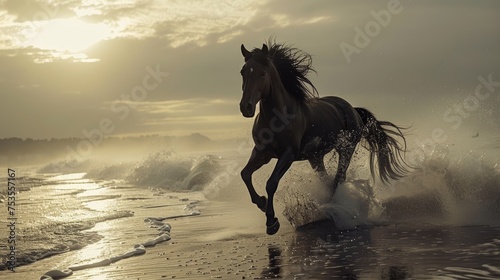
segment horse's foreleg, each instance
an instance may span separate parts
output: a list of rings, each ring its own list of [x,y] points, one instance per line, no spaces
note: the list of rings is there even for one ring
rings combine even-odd
[[[279,229],[280,225],[277,218],[275,217],[275,213],[274,209],[273,202],[274,195],[276,191],[280,180],[286,172],[290,167],[294,160],[294,154],[292,148],[288,148],[279,158],[270,178],[268,180],[266,185],[266,189],[268,196],[268,203],[266,211],[266,218],[267,234],[272,235],[276,233]]]
[[[270,161],[270,158],[266,156],[261,152],[254,147],[252,153],[248,162],[241,172],[241,176],[248,190],[251,197],[252,202],[258,206],[262,211],[266,212],[266,204],[267,204],[265,196],[259,196],[255,190],[252,183],[252,174],[257,170]]]

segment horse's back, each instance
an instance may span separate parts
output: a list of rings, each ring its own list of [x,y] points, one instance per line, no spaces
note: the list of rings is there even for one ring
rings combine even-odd
[[[317,98],[309,100],[305,110],[306,128],[301,141],[301,159],[307,159],[313,154],[325,154],[335,147],[338,135],[343,131],[361,131],[363,123],[360,117],[354,108],[346,101],[340,97],[332,96],[327,97]]]
[[[312,124],[323,123],[327,130],[352,130],[361,129],[363,122],[359,115],[352,105],[342,98],[335,96],[327,96],[325,97],[317,98],[314,100],[310,100],[308,107],[309,120]]]

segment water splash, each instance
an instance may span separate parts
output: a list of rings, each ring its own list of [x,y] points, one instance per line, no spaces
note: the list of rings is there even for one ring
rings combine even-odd
[[[279,200],[284,208],[283,214],[295,228],[324,219],[332,219],[335,223],[337,229],[352,229],[364,225],[370,224],[373,219],[379,217],[381,210],[379,202],[375,199],[372,187],[367,180],[356,180],[342,183],[337,188],[333,196],[329,192],[323,191],[317,188],[313,191],[309,187],[307,192],[299,191],[290,187],[280,192]],[[327,189],[330,185],[322,181],[321,185]]]
[[[399,181],[393,182],[391,186],[384,185],[379,181],[370,181],[369,168],[365,153],[358,148],[357,154],[351,163],[346,182],[340,185],[333,196],[329,193],[331,178],[321,181],[307,168],[291,168],[292,175],[284,182],[287,186],[279,192],[278,199],[284,209],[283,213],[293,226],[298,227],[319,220],[327,218],[334,220],[338,228],[343,229],[379,223],[412,223],[444,225],[494,225],[500,223],[500,171],[497,164],[492,163],[479,153],[470,150],[466,152],[454,147],[444,146],[436,146],[431,149],[427,148],[417,151],[418,155],[413,172]],[[327,170],[336,170],[334,165]]]
[[[372,187],[367,180],[356,180],[358,181],[346,182],[340,185],[339,185],[331,201],[331,202],[322,205],[321,210],[325,212],[326,215],[335,222],[337,228],[342,229],[350,229],[355,228],[358,226],[370,224],[370,220],[380,216],[381,209],[380,204],[375,198]]]
[[[449,146],[437,146],[432,149],[424,149],[417,151],[420,156],[417,163],[417,167],[412,174],[400,181],[395,183],[394,190],[390,193],[379,193],[384,201],[385,213],[392,219],[398,221],[410,220],[426,222],[437,224],[460,225],[498,224],[500,220],[497,214],[500,209],[500,173],[495,164],[488,160],[480,153],[470,150],[464,152]]]

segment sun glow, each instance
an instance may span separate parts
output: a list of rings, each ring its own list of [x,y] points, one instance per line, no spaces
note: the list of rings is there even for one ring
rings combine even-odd
[[[63,52],[69,52],[76,53],[85,49],[102,40],[110,37],[111,33],[110,28],[104,24],[95,24],[82,21],[76,18],[69,19],[57,19],[44,22],[39,24],[39,26],[26,43],[26,45],[42,49]]]

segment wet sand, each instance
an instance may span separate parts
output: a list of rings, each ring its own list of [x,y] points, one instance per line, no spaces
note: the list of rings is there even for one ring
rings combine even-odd
[[[195,210],[200,211],[200,215],[168,219],[163,221],[171,225],[171,239],[148,248],[144,254],[130,257],[103,266],[75,271],[67,279],[264,279],[274,278],[295,279],[430,279],[434,278],[451,279],[461,276],[472,278],[493,279],[500,277],[500,250],[499,227],[482,226],[468,227],[452,227],[385,225],[342,231],[335,230],[333,223],[323,223],[296,230],[280,215],[282,229],[274,236],[265,235],[265,215],[239,194],[218,200],[206,200],[201,193],[166,193],[129,187],[107,186],[100,193],[115,198],[90,202],[89,207],[134,211],[134,216],[100,222],[92,230],[103,236],[101,240],[82,249],[57,255],[17,268],[15,274],[5,271],[0,272],[0,279],[38,279],[51,269],[63,270],[69,267],[90,264],[126,253],[139,244],[158,237],[158,229],[143,221],[149,217],[164,217],[188,214]]]
[[[144,221],[149,217],[162,218],[183,215],[187,216],[163,220],[171,226],[171,239],[146,249],[146,254],[126,258],[107,265],[75,271],[66,279],[159,279],[166,278],[187,279],[212,277],[230,279],[250,279],[259,277],[269,265],[268,251],[271,246],[285,246],[293,230],[286,222],[279,234],[270,237],[265,234],[264,215],[249,203],[236,211],[234,202],[210,201],[204,200],[201,193],[172,194],[159,191],[143,190],[133,187],[107,188],[104,194],[111,197],[115,194],[122,194],[120,198],[96,201],[92,207],[98,208],[117,203],[111,200],[120,200],[119,210],[126,209],[134,212],[134,216],[101,222],[88,231],[94,231],[103,236],[101,240],[82,249],[61,254],[46,258],[31,264],[18,267],[14,274],[4,270],[0,275],[0,279],[37,279],[49,271],[90,264],[121,255],[134,249],[134,245],[146,242],[159,236],[157,228]],[[244,217],[245,213],[253,213],[260,217]],[[200,211],[200,215],[188,216],[194,211]]]

